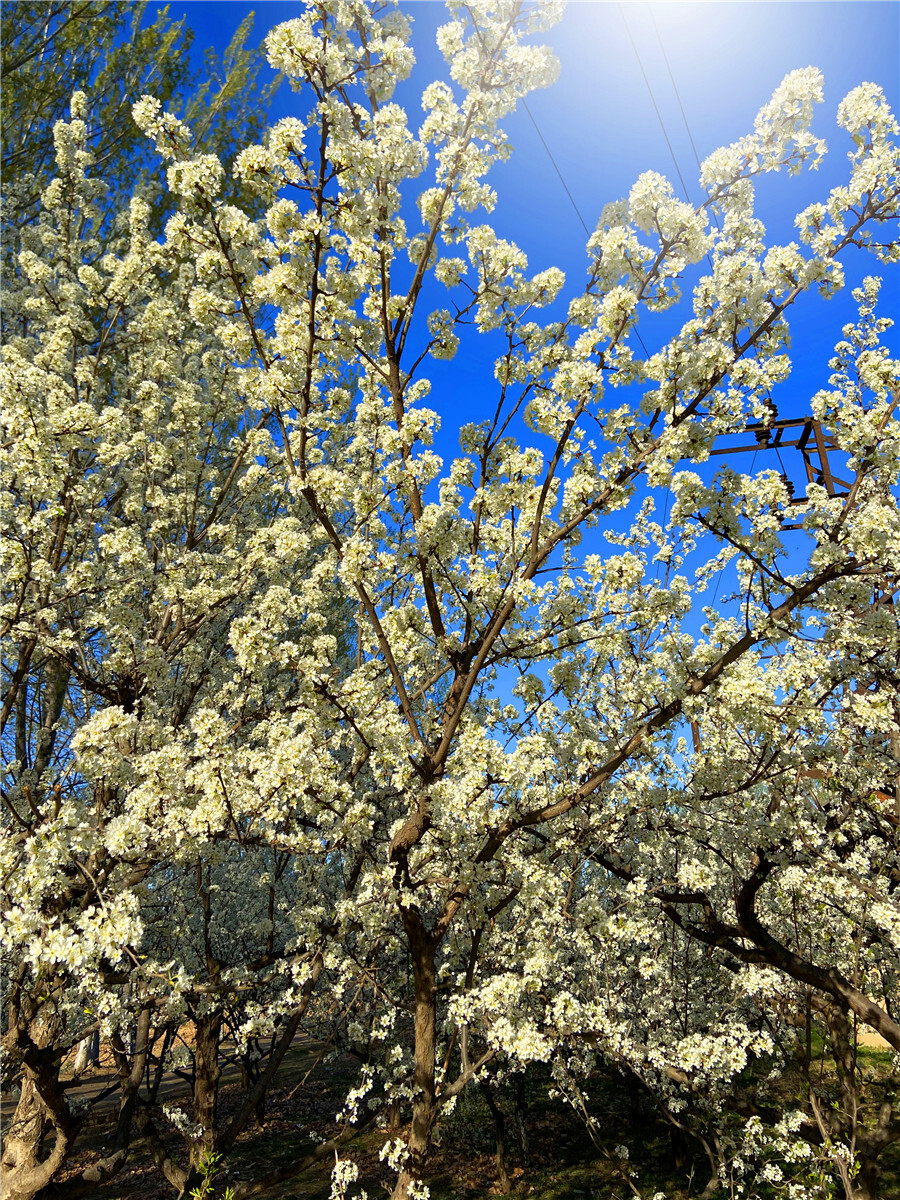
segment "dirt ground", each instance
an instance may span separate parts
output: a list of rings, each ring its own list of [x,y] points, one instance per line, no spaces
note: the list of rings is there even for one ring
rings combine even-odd
[[[571,1107],[553,1094],[548,1072],[532,1071],[521,1114],[510,1086],[492,1092],[506,1118],[505,1177],[497,1158],[496,1128],[480,1088],[467,1089],[440,1130],[440,1140],[431,1159],[430,1185],[432,1200],[482,1200],[505,1192],[532,1200],[568,1200],[575,1197],[616,1200],[635,1195],[632,1184],[646,1197],[662,1189],[669,1200],[690,1200],[702,1191],[710,1172],[696,1146],[676,1137],[651,1104],[624,1077],[600,1072],[591,1089],[592,1134]],[[245,1129],[217,1175],[208,1200],[224,1200],[227,1187],[249,1185],[308,1156],[322,1142],[332,1138],[343,1128],[338,1116],[344,1097],[358,1076],[359,1064],[349,1056],[325,1056],[317,1044],[301,1040],[289,1051],[273,1083],[261,1122]],[[127,1166],[108,1184],[93,1191],[98,1200],[173,1200],[173,1192],[153,1163],[147,1143],[137,1140]],[[346,1200],[352,1200],[363,1187],[371,1200],[384,1196],[392,1177],[379,1155],[385,1143],[406,1129],[390,1131],[384,1122],[347,1143],[340,1154],[358,1165],[359,1181]],[[117,1096],[110,1094],[98,1100],[72,1162],[72,1172],[107,1155],[117,1112]],[[329,1200],[333,1155],[257,1196],[264,1200]],[[217,1117],[224,1124],[237,1111],[244,1094],[237,1065],[224,1067]],[[109,1054],[101,1054],[101,1063],[84,1078],[78,1094],[100,1098],[113,1081]],[[900,1200],[900,1143],[885,1159],[881,1200]],[[162,1083],[161,1098],[190,1112],[189,1082],[170,1075]],[[160,1116],[159,1125],[170,1154],[183,1160],[185,1142]],[[890,1056],[876,1048],[864,1053],[889,1069]]]

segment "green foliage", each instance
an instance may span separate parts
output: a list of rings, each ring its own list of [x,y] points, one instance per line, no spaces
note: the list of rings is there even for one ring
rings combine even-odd
[[[188,1193],[193,1200],[212,1200],[215,1195],[215,1179],[219,1172],[218,1166],[223,1156],[210,1151],[202,1157],[197,1169],[202,1178],[202,1183]],[[227,1186],[220,1200],[233,1200],[234,1192],[232,1186]]]
[[[220,61],[214,49],[207,50],[202,71],[191,66],[190,54],[194,36],[184,21],[171,19],[168,7],[157,10],[156,20],[146,24],[147,1],[105,0],[21,0],[3,3],[2,128],[3,230],[16,231],[36,217],[41,195],[56,171],[53,132],[56,122],[67,117],[72,91],[85,90],[90,100],[89,144],[94,160],[93,174],[105,180],[110,188],[106,210],[114,213],[139,185],[152,208],[151,227],[158,232],[172,208],[158,156],[131,118],[131,104],[147,91],[160,99],[168,110],[180,112],[195,132],[195,149],[230,159],[236,148],[257,137],[278,79],[264,87],[257,81],[263,55],[247,46],[253,23],[253,12],[245,17]],[[230,198],[253,207],[253,199],[232,183]]]

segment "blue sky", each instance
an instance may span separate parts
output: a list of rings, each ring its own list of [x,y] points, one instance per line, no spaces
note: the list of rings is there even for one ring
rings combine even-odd
[[[881,84],[895,112],[900,108],[898,57],[900,44],[900,5],[894,2],[690,3],[622,4],[577,0],[569,4],[561,23],[546,35],[562,63],[557,84],[530,97],[529,108],[574,199],[573,205],[528,114],[521,109],[505,122],[515,154],[491,174],[500,200],[491,220],[500,234],[524,248],[534,271],[554,264],[566,271],[570,296],[583,278],[585,234],[578,213],[592,230],[604,204],[625,195],[639,172],[652,168],[668,176],[682,193],[666,134],[692,199],[700,194],[691,136],[700,157],[750,131],[754,115],[788,71],[813,64],[825,75],[825,100],[817,117],[816,132],[827,139],[830,152],[820,170],[797,177],[766,177],[758,188],[759,208],[772,240],[791,241],[795,213],[846,177],[849,140],[834,122],[835,107],[846,92],[864,80]],[[827,381],[829,353],[853,310],[849,287],[868,273],[885,274],[884,300],[890,311],[900,312],[898,273],[890,275],[869,256],[859,255],[848,263],[848,288],[831,303],[810,295],[796,304],[793,318],[795,370],[778,405],[783,416],[805,408],[807,397]],[[250,7],[256,12],[254,38],[303,10],[295,0],[266,0],[253,6],[238,0],[174,0],[172,15],[184,13],[197,34],[195,52],[212,43],[222,50]],[[400,5],[412,18],[417,67],[396,98],[415,112],[421,91],[431,79],[444,76],[444,64],[434,44],[434,30],[447,18],[443,3],[417,0]],[[452,375],[470,397],[486,364],[481,351],[462,343]],[[303,100],[284,86],[273,102],[272,119],[304,109]],[[686,129],[671,79],[675,81],[690,131]],[[662,116],[665,132],[655,111],[644,72]],[[641,329],[653,349],[653,328]]]
[[[900,5],[892,2],[692,3],[621,4],[573,0],[560,23],[545,36],[561,61],[558,83],[529,97],[530,116],[522,108],[504,122],[515,153],[490,176],[500,198],[490,223],[527,252],[532,271],[559,265],[568,275],[561,304],[579,290],[586,264],[584,223],[592,230],[604,205],[627,194],[636,176],[649,168],[667,175],[682,195],[679,170],[693,202],[699,197],[694,146],[700,158],[750,131],[755,114],[790,69],[818,66],[825,76],[825,102],[819,108],[814,131],[828,142],[829,154],[817,172],[763,177],[757,188],[758,210],[774,243],[794,239],[793,215],[847,178],[849,139],[834,122],[838,101],[863,80],[882,85],[895,113],[899,108]],[[827,383],[829,357],[843,325],[856,314],[850,291],[867,273],[882,274],[884,312],[900,314],[900,272],[882,267],[872,257],[859,253],[846,257],[848,287],[831,302],[812,294],[798,300],[791,317],[793,374],[774,396],[782,417],[807,413],[810,396]],[[495,351],[490,339],[464,338],[453,363],[428,365],[435,388],[428,403],[442,414],[443,429],[438,448],[447,460],[457,450],[456,431],[462,422],[484,418]],[[412,18],[417,65],[411,78],[399,87],[395,98],[409,108],[415,126],[421,92],[432,79],[447,76],[434,42],[435,28],[447,19],[443,3],[415,0],[400,5]],[[195,54],[211,44],[222,50],[251,6],[240,0],[175,0],[169,11],[177,18],[183,11],[196,33]],[[274,25],[302,12],[301,3],[266,0],[255,5],[254,42]],[[682,315],[644,319],[638,328],[651,352]],[[283,86],[272,104],[272,120],[295,112],[305,116],[305,99]],[[755,468],[783,468],[798,481],[802,464],[787,451],[780,463],[757,460]],[[750,470],[750,455],[735,462],[737,469]],[[436,284],[434,307],[445,303]],[[417,221],[410,196],[410,225]]]
[[[604,204],[625,194],[639,172],[650,169],[678,178],[641,69],[646,72],[686,182],[696,192],[696,164],[669,75],[671,69],[700,158],[749,131],[754,114],[789,70],[812,65],[824,71],[826,92],[818,123],[833,152],[816,176],[790,182],[797,209],[822,192],[844,172],[844,146],[833,120],[837,102],[854,86],[866,79],[882,85],[895,112],[900,106],[900,5],[892,0],[770,3],[610,3],[594,0],[571,0],[561,23],[545,35],[561,62],[559,81],[551,88],[533,94],[528,104],[590,229]],[[577,271],[583,264],[584,231],[528,116],[520,110],[505,122],[516,154],[492,176],[501,199],[495,219],[503,235],[514,237],[534,258],[536,268],[552,263]],[[211,43],[222,50],[249,9],[256,13],[254,37],[303,10],[297,0],[264,0],[256,5],[237,0],[176,0],[169,6],[174,17],[184,12],[196,32],[195,53]],[[444,64],[434,44],[434,30],[447,19],[445,6],[435,0],[413,0],[399,6],[413,18],[413,41],[418,63],[412,78],[399,88],[397,98],[415,111],[420,92],[432,78],[445,76]],[[302,100],[284,87],[271,107],[273,120],[302,108]],[[769,218],[782,208],[777,195]]]
[[[573,0],[560,23],[545,36],[561,61],[558,83],[529,97],[530,115],[521,108],[504,123],[515,153],[489,177],[500,198],[490,220],[497,232],[525,249],[533,272],[554,265],[567,272],[561,305],[580,290],[586,265],[584,222],[592,230],[605,204],[626,195],[637,175],[650,168],[667,176],[682,196],[681,172],[691,201],[699,199],[694,146],[700,159],[751,131],[755,114],[790,70],[812,65],[823,70],[826,100],[819,109],[813,130],[828,142],[829,154],[817,172],[761,178],[757,188],[758,213],[768,228],[769,244],[794,240],[793,216],[847,178],[849,139],[835,124],[837,104],[849,90],[865,80],[881,85],[895,113],[900,109],[900,5],[894,2],[690,3],[621,4]],[[801,298],[791,312],[793,374],[774,395],[782,418],[807,414],[811,395],[828,383],[828,360],[844,324],[856,315],[850,291],[867,273],[884,276],[883,311],[900,317],[900,273],[859,252],[845,258],[847,288],[827,302],[816,294]],[[458,451],[457,431],[464,422],[484,419],[492,399],[494,345],[475,335],[463,339],[453,363],[429,363],[427,373],[434,386],[428,404],[441,414],[442,430],[437,447],[446,462]],[[415,127],[421,92],[433,78],[446,78],[445,66],[434,44],[435,29],[447,18],[443,3],[417,0],[400,5],[412,18],[417,67],[394,97],[408,108]],[[208,44],[222,51],[251,6],[241,0],[174,0],[169,11],[195,28],[197,61]],[[798,454],[786,450],[780,460],[746,454],[732,463],[740,471],[785,470],[801,493],[802,465]],[[255,5],[254,42],[274,25],[301,13],[301,3],[266,0]],[[666,317],[644,318],[638,328],[651,352],[683,317],[683,308]],[[283,87],[272,104],[271,119],[306,112],[305,98]],[[728,609],[734,573],[730,568],[703,600]],[[800,568],[806,536],[787,534],[790,560]],[[613,518],[613,526],[627,527],[636,502]],[[670,497],[656,488],[658,519],[668,507]],[[729,460],[715,457],[703,472],[709,475]],[[431,307],[446,303],[437,284]],[[418,220],[410,196],[409,227]]]

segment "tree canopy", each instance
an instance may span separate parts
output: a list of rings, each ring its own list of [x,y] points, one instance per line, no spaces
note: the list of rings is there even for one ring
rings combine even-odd
[[[771,393],[791,375],[789,316],[799,297],[841,289],[843,256],[862,247],[882,274],[900,259],[897,125],[877,84],[862,81],[837,108],[850,151],[845,181],[796,215],[797,241],[772,245],[754,207],[765,174],[809,170],[826,152],[813,124],[824,81],[814,67],[789,73],[742,139],[705,157],[698,207],[653,171],[607,207],[587,242],[584,279],[529,269],[525,253],[493,231],[490,170],[510,153],[502,122],[532,90],[552,84],[556,63],[539,38],[561,15],[557,3],[454,3],[437,37],[447,76],[423,87],[421,124],[392,98],[414,67],[408,20],[394,6],[337,0],[314,4],[267,35],[267,60],[297,91],[296,113],[256,133],[242,33],[226,78],[179,113],[170,102],[187,78],[181,25],[130,26],[135,58],[121,48],[124,6],[16,6],[15,38],[7,38],[9,152],[35,155],[11,193],[20,226],[3,292],[5,430],[4,933],[6,1059],[21,1091],[3,1155],[9,1197],[86,1192],[120,1172],[140,1131],[176,1196],[186,1195],[236,1142],[299,1028],[337,1040],[363,1063],[330,1153],[395,1106],[409,1122],[384,1148],[396,1200],[426,1197],[432,1139],[464,1088],[549,1063],[555,1086],[578,1107],[596,1061],[626,1069],[707,1155],[710,1185],[744,1195],[875,1197],[880,1153],[900,1135],[889,1094],[873,1104],[856,1047],[863,1028],[900,1052],[900,814],[898,364],[888,353],[876,274],[854,291],[858,314],[830,355],[830,380],[797,423],[811,470],[801,495],[768,458],[715,460],[724,438],[746,434],[763,450],[781,437]],[[97,1029],[110,1044],[119,1078],[117,1133],[101,1162],[71,1170],[83,1117],[61,1072],[66,1054]],[[452,360],[463,340],[480,338],[495,350],[482,418],[457,428],[459,449],[447,462],[434,441],[454,420]],[[225,1032],[240,1046],[271,1035],[271,1052],[229,1122],[216,1113]],[[147,1065],[178,1066],[174,1032],[190,1019],[192,1110],[159,1106]],[[664,340],[641,341],[640,317],[671,310],[676,319]],[[808,1050],[815,1029],[832,1070],[814,1081]],[[68,53],[86,78],[61,113]],[[333,1195],[352,1195],[353,1164],[337,1160]],[[802,1063],[805,1087],[787,1099],[779,1081]],[[164,190],[147,178],[151,151],[165,163]],[[29,104],[41,114],[41,138],[28,142]],[[659,513],[651,489],[664,483],[673,503]],[[102,33],[84,45],[80,8]],[[121,117],[138,81],[133,128]],[[721,580],[739,603],[715,606]],[[768,1064],[748,1095],[746,1071]]]
[[[2,169],[4,229],[13,229],[36,218],[42,193],[57,172],[53,128],[67,115],[73,90],[88,89],[91,97],[87,136],[94,168],[105,182],[104,209],[111,214],[123,206],[138,183],[146,199],[153,198],[155,226],[170,212],[170,200],[158,179],[158,159],[130,116],[136,97],[148,90],[190,120],[195,147],[231,157],[242,143],[258,136],[274,86],[261,87],[258,76],[262,56],[245,48],[254,21],[252,12],[243,21],[221,57],[210,47],[202,71],[191,66],[192,29],[168,16],[168,7],[158,10],[155,22],[148,21],[146,1],[50,0],[17,0],[3,4],[2,111],[3,133]]]

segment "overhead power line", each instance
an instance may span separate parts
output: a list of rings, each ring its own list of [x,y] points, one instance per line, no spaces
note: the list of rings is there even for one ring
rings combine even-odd
[[[585,221],[554,157],[550,147],[544,138],[527,102],[523,101],[523,105],[552,164],[579,220],[586,235],[590,238],[590,231]]]
[[[650,13],[651,20],[657,39],[678,104],[681,115],[690,143],[698,170],[701,168],[701,163],[695,142],[693,138],[681,98],[667,53],[651,8]]]
[[[693,204],[684,176],[680,168],[676,154],[634,38],[631,31],[621,2],[618,7],[642,75],[655,111],[686,199],[689,204]],[[651,16],[656,34],[680,108],[682,116],[699,170],[700,161],[665,48],[651,10]],[[708,252],[705,258],[711,270],[713,269],[713,262]],[[718,228],[718,220],[713,213]]]
[[[650,10],[651,20],[675,96],[677,100],[683,123],[691,146],[698,172],[702,171],[702,166],[686,113],[664,43],[661,37],[651,5]],[[712,216],[717,228],[720,229],[718,216],[713,209]]]
[[[628,36],[660,125],[686,199],[691,203],[689,190],[682,173],[669,135],[637,46],[626,17],[623,5],[621,3],[617,5]]]
[[[527,103],[523,99],[523,105],[552,164],[579,220],[587,237],[591,236],[590,231],[580,211],[573,195],[567,184],[562,172]],[[634,332],[645,356],[649,358],[649,352],[636,326]]]

